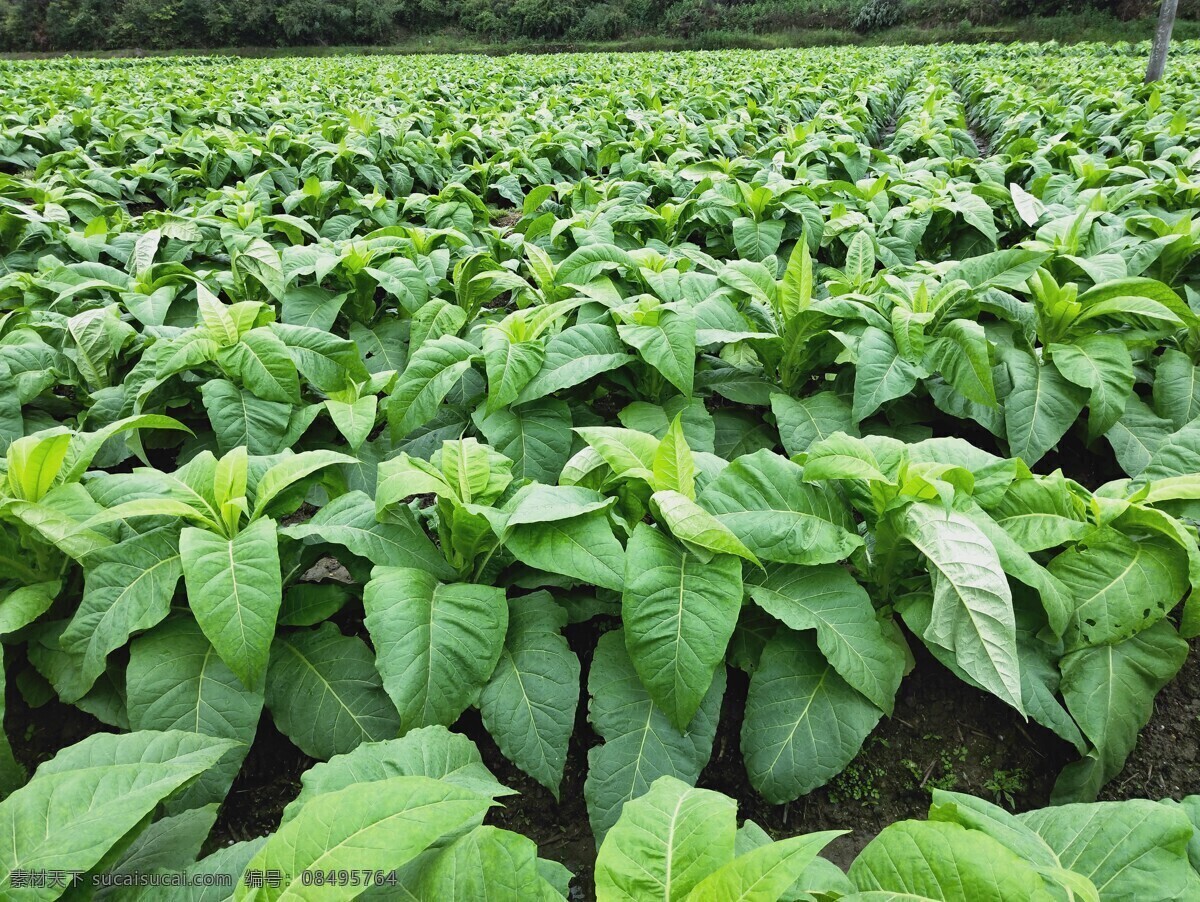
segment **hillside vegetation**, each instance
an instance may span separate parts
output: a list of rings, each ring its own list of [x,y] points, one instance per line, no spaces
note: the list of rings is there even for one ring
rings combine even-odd
[[[699,0],[370,0],[0,0],[0,52],[92,51],[121,49],[162,50],[185,48],[385,46],[408,50],[457,50],[546,43],[626,42],[631,50],[664,47],[779,46],[883,40],[1139,40],[1149,37],[1157,2],[1149,0]],[[1200,0],[1181,0],[1181,37],[1192,36],[1192,20],[1200,19]]]

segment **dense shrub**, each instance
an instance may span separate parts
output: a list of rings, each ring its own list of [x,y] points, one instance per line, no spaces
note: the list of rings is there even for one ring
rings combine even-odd
[[[903,17],[903,8],[901,0],[865,0],[859,7],[851,26],[857,31],[864,33],[882,30],[900,24]]]

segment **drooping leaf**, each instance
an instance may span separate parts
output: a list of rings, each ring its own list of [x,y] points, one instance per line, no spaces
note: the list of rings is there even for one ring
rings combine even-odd
[[[364,592],[365,624],[375,646],[377,666],[385,688],[398,710],[403,730],[435,724],[451,724],[474,701],[493,672],[502,650],[508,621],[508,609],[503,589],[463,583],[443,583],[426,571],[400,567],[376,567]]]
[[[267,672],[265,702],[277,726],[307,755],[323,760],[348,752],[363,742],[392,738],[399,733],[400,719],[376,672],[372,653],[363,641],[353,636],[343,636],[334,624],[325,622],[314,630],[289,631],[277,636],[272,644],[270,665]]]
[[[724,668],[718,668],[709,691],[685,735],[674,728],[643,687],[626,650],[622,630],[605,633],[598,642],[589,673],[588,688],[590,696],[589,719],[605,743],[589,750],[585,793],[591,825],[598,844],[617,819],[625,802],[643,795],[659,776],[671,776],[693,784],[710,757],[725,683]]]
[[[509,625],[504,647],[494,672],[480,694],[479,706],[484,724],[506,756],[557,796],[567,758],[567,747],[573,731],[580,689],[580,666],[578,658],[560,632],[566,621],[566,612],[546,593],[535,593],[512,600],[510,604]]]
[[[1133,389],[1134,378],[1133,363],[1126,345],[1118,337],[1105,335],[1088,335],[1071,344],[1051,347],[1056,368],[1062,376],[1076,385],[1089,390],[1088,406],[1090,411],[1088,423],[1089,440],[1094,440],[1111,429],[1121,418]]]
[[[1023,713],[1012,594],[994,546],[972,520],[956,512],[949,513],[923,502],[907,509],[905,535],[928,560],[934,580],[934,608],[925,638],[953,652],[959,665],[985,688]]]
[[[484,764],[477,749],[470,739],[441,726],[431,726],[411,730],[403,737],[380,742],[363,743],[350,752],[317,764],[302,774],[300,794],[284,809],[283,823],[289,822],[313,797],[343,789],[352,785],[384,780],[398,776],[422,776],[458,786],[490,799],[514,793],[499,783]]]
[[[845,569],[835,565],[800,567],[789,565],[771,565],[764,574],[755,574],[748,579],[747,591],[756,603],[793,630],[817,630],[817,645],[842,678],[890,716],[905,665],[904,654],[885,637],[868,594]]]
[[[183,792],[172,810],[223,801],[254,739],[264,701],[261,684],[249,692],[216,653],[206,637],[191,619],[179,616],[132,641],[126,677],[127,705],[132,730],[185,730],[236,742],[221,759]]]
[[[783,630],[768,640],[751,680],[741,735],[741,746],[749,779],[757,791],[775,805],[791,801],[828,782],[850,763],[881,717],[883,712],[839,677],[834,667],[827,661],[810,634]]]
[[[781,441],[786,452],[790,455],[805,453],[812,444],[837,432],[844,432],[851,435],[858,435],[850,404],[833,392],[826,391],[801,399],[796,399],[780,394],[772,394],[771,399],[771,408],[778,424]]]
[[[254,521],[231,540],[196,527],[185,527],[180,536],[180,553],[189,604],[198,623],[222,659],[247,687],[255,685],[265,669],[278,612],[282,598],[281,577],[275,521],[265,518]]]
[[[879,892],[878,899],[937,899],[946,902],[1014,902],[1018,899],[1034,902],[1050,902],[1056,897],[1033,867],[996,840],[981,831],[967,829],[955,823],[903,821],[886,827],[856,858],[849,872],[850,879],[862,893]]]
[[[764,450],[736,459],[699,494],[698,503],[726,526],[761,560],[800,564],[832,563],[848,556],[863,541],[854,533],[848,509],[831,488],[804,483],[802,468],[780,456]]]
[[[1027,353],[1013,350],[1005,358],[1012,388],[1004,401],[1006,435],[1010,452],[1032,466],[1054,447],[1078,417],[1087,398],[1086,390],[1070,382],[1050,363],[1040,363]]]
[[[1061,692],[1067,707],[1094,749],[1080,761],[1067,766],[1059,776],[1052,798],[1055,803],[1093,801],[1105,783],[1118,773],[1137,740],[1138,733],[1151,717],[1155,695],[1178,672],[1186,656],[1188,647],[1169,622],[1163,620],[1118,644],[1082,648],[1065,655],[1061,662],[1062,677]]]
[[[141,731],[123,735],[100,733],[67,748],[41,766],[30,782],[0,802],[0,822],[8,839],[0,856],[0,884],[12,887],[12,873],[21,868],[87,872],[163,800],[211,766],[231,747],[233,743],[192,733]],[[66,887],[46,880],[44,887],[25,886],[20,894],[22,898],[51,900],[59,897]]]
[[[1019,815],[1019,820],[1034,830],[1058,856],[1062,866],[1088,878],[1105,900],[1188,899],[1200,892],[1200,879],[1188,860],[1188,844],[1193,840],[1193,827],[1184,812],[1152,801],[1136,799],[1119,802],[1103,802],[1090,805],[1072,804],[1049,807]]]
[[[647,691],[677,729],[685,731],[704,699],[736,625],[743,595],[740,560],[732,555],[718,555],[706,564],[647,524],[638,524],[630,538],[622,602],[622,617],[628,654]]]
[[[157,528],[96,552],[88,557],[83,598],[71,622],[63,632],[61,640],[65,650],[83,656],[82,668],[84,681],[88,686],[104,672],[109,654],[125,645],[132,634],[149,629],[166,617],[182,570],[177,532],[169,526]]]

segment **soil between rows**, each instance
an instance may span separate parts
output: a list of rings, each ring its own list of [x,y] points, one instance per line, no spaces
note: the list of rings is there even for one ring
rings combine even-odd
[[[917,665],[901,686],[893,716],[884,718],[849,768],[828,785],[786,806],[768,805],[748,784],[738,744],[747,677],[732,667],[712,757],[697,783],[737,799],[739,819],[751,818],[775,837],[833,829],[852,831],[827,847],[826,856],[845,868],[876,833],[893,821],[926,816],[930,791],[937,786],[980,795],[1018,812],[1047,805],[1056,773],[1075,756],[1071,746],[988,695],[967,687],[913,641]],[[492,812],[489,822],[530,836],[545,857],[560,861],[578,875],[572,886],[573,899],[593,899],[592,869],[596,851],[583,796],[588,748],[599,742],[586,721],[586,694],[581,702],[559,800],[508,762],[471,711],[455,727],[476,742],[487,765],[502,782],[521,792]],[[1200,793],[1200,640],[1193,640],[1192,652],[1178,676],[1157,697],[1153,716],[1123,770],[1104,790],[1101,799],[1174,798]],[[300,775],[314,763],[281,735],[265,711],[256,738],[204,851],[274,831],[284,808],[299,791]],[[17,758],[31,770],[64,747],[106,727],[78,709],[52,701],[33,711],[11,692],[7,724]],[[598,630],[594,625],[568,627],[568,637],[584,662],[584,678]]]

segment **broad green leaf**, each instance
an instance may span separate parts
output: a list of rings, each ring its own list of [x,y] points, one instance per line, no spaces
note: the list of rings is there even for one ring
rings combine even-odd
[[[435,856],[422,868],[417,891],[419,896],[426,899],[467,899],[485,902],[511,900],[553,900],[562,898],[540,874],[537,845],[527,837],[492,826],[481,826],[465,834]]]
[[[545,593],[535,593],[511,600],[507,638],[496,667],[480,695],[479,708],[485,726],[506,756],[557,796],[567,758],[567,749],[574,727],[580,689],[580,663],[560,631],[566,622],[566,613]]]
[[[275,323],[271,327],[271,333],[283,342],[288,354],[307,383],[321,392],[335,392],[344,389],[351,383],[361,384],[367,381],[369,374],[360,357],[359,351],[355,343],[346,338],[315,328]]]
[[[1062,865],[1056,853],[1037,832],[1019,817],[994,804],[967,794],[934,788],[932,792],[933,800],[929,814],[930,821],[955,823],[968,829],[983,832],[1017,854],[1035,868],[1056,868]]]
[[[989,506],[989,512],[995,520],[1026,552],[1038,552],[1079,541],[1091,527],[1086,521],[1086,507],[1066,479],[1058,475],[1044,478],[1015,480],[1008,488],[997,504]]]
[[[595,450],[618,478],[624,477],[642,479],[649,483],[654,483],[653,468],[660,441],[655,436],[635,430],[609,427],[584,427],[574,429],[591,448]]]
[[[642,523],[635,528],[627,548],[625,582],[622,598],[622,619],[628,653],[647,691],[677,729],[685,731],[704,699],[736,625],[743,596],[740,560],[730,555],[718,555],[705,564],[652,527]]]
[[[731,530],[692,500],[677,492],[671,491],[657,491],[651,497],[651,508],[659,522],[667,526],[673,536],[681,541],[704,562],[714,554],[729,554],[741,557],[757,565],[760,563]]]
[[[237,743],[181,795],[171,810],[223,801],[254,739],[264,701],[261,684],[249,692],[216,653],[206,637],[189,617],[174,618],[132,641],[126,677],[127,705],[132,730],[185,730]]]
[[[685,735],[674,728],[643,687],[626,650],[621,629],[602,634],[589,670],[588,687],[590,696],[589,719],[604,743],[589,750],[585,793],[591,825],[598,844],[617,819],[625,802],[643,795],[660,776],[672,776],[690,784],[695,782],[710,756],[725,686],[725,670],[719,666],[708,693]]]
[[[422,776],[461,787],[489,799],[514,793],[498,783],[484,764],[476,747],[467,737],[438,725],[410,730],[404,737],[380,742],[363,743],[349,753],[337,756],[324,763],[318,763],[301,775],[301,793],[286,807],[282,821],[287,824],[312,798],[354,785],[383,780],[398,776]]]
[[[955,823],[902,821],[885,828],[857,857],[849,871],[852,882],[863,892],[878,891],[897,894],[878,898],[941,900],[947,902],[1050,902],[1057,898],[1034,868],[999,842],[979,830],[968,830]]]
[[[743,853],[711,873],[695,886],[687,898],[696,902],[712,899],[728,900],[732,902],[749,902],[753,900],[778,900],[800,879],[810,865],[817,860],[817,854],[833,839],[842,834],[842,831],[827,831],[781,840]]]
[[[635,357],[630,354],[613,327],[599,323],[583,323],[568,328],[547,340],[545,355],[541,369],[522,389],[517,401],[522,404],[580,384],[595,376],[618,368],[634,361]]]
[[[1099,892],[1101,899],[1133,901],[1144,899],[1182,900],[1194,898],[1200,891],[1200,877],[1191,867],[1187,852],[1195,830],[1184,812],[1152,801],[1136,799],[1127,801],[1064,805],[1037,810],[1019,816],[1019,820],[1039,834],[1058,856],[1062,866],[1088,878]]]
[[[357,450],[367,440],[375,426],[378,404],[378,398],[374,395],[368,395],[351,402],[346,402],[329,399],[324,402],[327,411],[338,430],[353,449]]]
[[[1023,289],[1027,281],[1050,256],[1047,252],[1022,249],[1008,249],[972,257],[956,263],[943,277],[946,283],[960,279],[967,282],[973,289],[999,288],[1011,290]],[[1014,199],[1020,189],[1017,185],[1014,191]]]
[[[296,366],[288,352],[287,346],[268,329],[253,329],[242,336],[240,341],[221,350],[218,355],[218,362],[230,373],[238,377],[246,390],[262,400],[286,403],[294,403],[300,401],[298,376]]]
[[[682,435],[693,452],[712,452],[714,448],[716,428],[714,415],[708,411],[703,399],[698,397],[687,399],[680,395],[674,395],[661,405],[640,401],[632,402],[617,413],[622,426],[653,435],[661,440],[666,436],[676,416],[681,420]]]
[[[904,535],[927,558],[934,586],[934,604],[931,622],[924,638],[954,653],[957,663],[982,686],[1023,713],[1020,674],[1012,594],[994,546],[974,522],[958,512],[948,512],[927,503],[912,504],[906,514]]]
[[[748,217],[738,217],[731,225],[732,236],[736,248],[741,257],[760,262],[777,251],[782,240],[785,224],[784,220],[770,220],[757,221]]]
[[[348,296],[347,292],[337,293],[314,285],[298,286],[288,286],[280,307],[282,323],[298,325],[324,330],[332,330],[338,315]]]
[[[598,492],[578,486],[558,486],[533,483],[521,488],[505,505],[507,516],[506,522],[509,527],[571,519],[607,509],[613,505],[614,499],[605,497]]]
[[[382,520],[377,519],[375,502],[363,492],[354,491],[341,495],[323,507],[308,522],[280,529],[281,534],[297,539],[308,540],[318,539],[343,546],[350,552],[366,559],[375,565],[418,567],[445,579],[453,578],[454,572],[421,528],[408,507],[398,506],[386,512]]]
[[[845,558],[863,542],[855,533],[849,511],[832,488],[805,484],[801,467],[776,454],[763,450],[738,458],[704,489],[697,502],[732,531],[759,560],[801,564],[831,563]]]
[[[789,258],[779,292],[779,299],[785,322],[810,306],[813,295],[814,279],[814,268],[806,233],[796,243]]]
[[[214,764],[233,744],[191,733],[142,731],[123,735],[100,733],[60,752],[55,758],[41,766],[30,782],[0,802],[0,822],[8,839],[0,856],[0,885],[13,892],[12,874],[16,869],[89,871],[163,800]],[[54,900],[66,889],[49,881],[42,887],[26,886],[11,898]]]
[[[1052,799],[1056,803],[1093,801],[1104,784],[1119,772],[1137,740],[1138,733],[1151,717],[1155,695],[1176,675],[1186,658],[1188,646],[1169,622],[1164,620],[1117,644],[1082,648],[1064,656],[1060,664],[1062,673],[1061,693],[1068,709],[1094,748],[1083,760],[1067,766],[1056,783]]]
[[[1182,352],[1168,347],[1158,360],[1154,375],[1153,394],[1154,407],[1173,423],[1175,430],[1179,429],[1200,415],[1200,369],[1193,364],[1191,358]]]
[[[834,666],[825,659],[810,634],[782,630],[769,639],[751,679],[741,734],[741,746],[749,779],[757,791],[773,805],[791,801],[828,782],[850,763],[881,717],[883,712],[839,677]]]
[[[402,730],[434,724],[452,724],[475,699],[494,671],[503,647],[509,612],[503,589],[463,583],[440,583],[434,574],[404,567],[376,567],[364,592],[365,623],[376,652],[376,662],[386,690],[399,711]]]
[[[614,534],[606,513],[601,510],[564,520],[546,521],[510,526],[504,541],[507,548],[515,558],[529,567],[566,576],[585,583],[621,591],[626,568],[625,552]]]
[[[425,343],[409,360],[407,366],[396,383],[387,403],[387,413],[390,431],[394,441],[399,441],[433,418],[439,406],[456,383],[470,369],[478,350],[466,341],[450,335],[446,335]]]
[[[325,622],[314,630],[288,631],[277,636],[271,646],[271,657],[266,679],[265,702],[278,728],[307,755],[322,760],[350,751],[362,742],[377,741],[394,737],[400,731],[400,718],[384,690],[375,666],[373,653],[362,640],[354,636],[343,636],[334,624]]]
[[[8,593],[0,600],[0,636],[4,636],[22,629],[35,621],[51,607],[60,592],[62,584],[59,580],[52,580],[19,587]]]
[[[790,565],[771,565],[764,574],[752,574],[746,590],[759,606],[793,630],[816,629],[818,647],[842,678],[890,716],[905,666],[904,654],[896,645],[886,639],[869,596],[846,570],[836,565],[801,567]]]
[[[945,326],[931,348],[934,369],[941,373],[944,379],[970,401],[987,406],[995,406],[997,402],[988,341],[983,327],[976,322],[956,318]]]
[[[73,436],[60,473],[60,481],[66,483],[79,481],[84,474],[106,442],[118,434],[135,430],[154,428],[190,432],[184,425],[171,417],[151,414],[145,414],[123,418],[92,432],[77,433]]]
[[[901,357],[891,336],[874,326],[868,326],[859,340],[853,399],[853,420],[858,423],[875,413],[884,403],[903,397],[913,390],[924,371]]]
[[[569,457],[573,438],[571,414],[566,402],[550,399],[534,404],[499,410],[483,416],[482,411],[476,411],[472,419],[481,432],[495,449],[513,461],[512,476],[517,479],[525,478],[548,484],[556,483]]]
[[[1124,343],[1118,338],[1108,335],[1087,335],[1070,345],[1051,345],[1049,349],[1059,373],[1074,384],[1090,391],[1088,430],[1090,442],[1109,431],[1122,417],[1127,402],[1133,391],[1134,375],[1132,359]]]
[[[1159,416],[1146,404],[1135,395],[1131,395],[1127,400],[1123,415],[1105,435],[1119,464],[1127,475],[1135,478],[1146,468],[1158,450],[1169,438],[1174,431],[1172,422]]]
[[[872,278],[876,264],[876,257],[873,236],[865,230],[856,233],[849,243],[847,250],[845,272],[847,277],[854,286],[861,286]]]
[[[254,521],[231,540],[195,527],[185,527],[180,536],[180,551],[189,604],[198,623],[222,659],[247,687],[255,685],[265,669],[282,595],[280,566],[275,521],[264,518]]]
[[[295,627],[314,626],[332,617],[345,607],[351,597],[348,587],[338,582],[324,583],[299,582],[285,589],[277,622],[279,626],[291,626]]]
[[[771,399],[771,409],[776,419],[782,444],[788,455],[804,454],[812,444],[838,432],[856,436],[858,432],[852,413],[850,404],[832,391],[822,391],[803,399],[796,399],[780,394],[772,394]]]
[[[804,477],[809,482],[855,480],[895,484],[882,470],[883,466],[868,443],[842,433],[836,433],[811,445],[804,462]]]
[[[1174,324],[1194,326],[1196,316],[1174,291],[1164,283],[1148,278],[1136,277],[1115,280],[1097,285],[1079,295],[1077,301],[1083,309],[1078,321],[1082,321],[1103,316],[1129,314],[1165,320]]]
[[[239,446],[245,446],[251,455],[269,455],[280,451],[291,420],[292,404],[260,399],[249,392],[241,390],[226,380],[216,379],[204,383],[201,387],[202,400],[217,439],[217,446],[223,454]]]
[[[1153,453],[1146,466],[1138,476],[1137,485],[1173,477],[1186,476],[1200,472],[1200,419],[1189,423],[1173,434],[1167,436]]]
[[[673,491],[689,498],[695,498],[695,465],[692,453],[683,432],[682,415],[677,415],[661,440],[655,454],[652,470],[654,477],[654,488],[659,491]]]
[[[1088,537],[1086,543],[1067,549],[1048,564],[1050,572],[1067,586],[1074,600],[1074,616],[1066,637],[1068,648],[1114,644],[1138,633],[1162,619],[1183,597],[1189,588],[1187,554],[1176,543],[1162,536],[1141,537],[1134,540],[1113,529],[1103,529]]]
[[[105,671],[108,655],[126,644],[134,633],[148,630],[166,617],[182,570],[177,529],[165,525],[88,555],[83,596],[76,613],[62,635],[61,642],[66,651],[83,656],[82,666],[84,682],[89,686]]]
[[[1040,364],[1029,353],[1013,350],[1004,357],[1012,387],[1004,402],[1006,436],[1011,454],[1022,459],[1032,467],[1057,443],[1076,420],[1087,398],[1085,390],[1070,382],[1050,363]]]
[[[314,450],[288,455],[265,471],[258,480],[254,490],[255,504],[251,514],[252,519],[261,516],[271,502],[294,483],[326,467],[338,464],[351,464],[356,462],[354,457],[328,450]]]
[[[25,436],[12,442],[7,451],[7,482],[12,496],[20,500],[38,501],[43,498],[55,482],[64,463],[72,437],[68,430]]]
[[[124,877],[164,870],[177,871],[194,864],[204,842],[212,828],[218,815],[219,804],[211,803],[204,806],[181,811],[177,814],[156,820],[137,836],[107,873]],[[105,894],[103,890],[96,895],[100,898],[111,897],[112,893]]]
[[[223,882],[227,877],[235,878],[243,872],[250,861],[265,844],[267,836],[248,841],[236,843],[222,848],[201,859],[183,870],[184,879],[194,881],[181,886],[161,887],[139,887],[135,890],[129,888],[121,897],[123,902],[127,899],[131,902],[225,902],[231,898],[233,888]]]
[[[512,341],[500,327],[491,327],[484,330],[482,338],[485,367],[488,383],[488,397],[487,408],[489,412],[500,410],[512,404],[524,388],[543,366],[545,350],[541,340]]]
[[[618,325],[618,332],[622,341],[636,349],[642,359],[685,395],[692,394],[696,353],[696,329],[694,320],[691,316],[660,307],[656,325]]]
[[[736,827],[736,804],[733,799],[714,791],[694,788],[670,775],[657,779],[646,794],[627,803],[622,809],[620,818],[604,838],[596,858],[596,890],[598,900],[660,900],[671,902],[684,899],[704,878],[733,859]]]
[[[481,815],[493,804],[490,799],[451,784],[416,776],[400,776],[385,780],[354,785],[313,798],[271,837],[249,864],[246,870],[281,871],[286,877],[282,885],[251,888],[243,877],[235,892],[234,900],[269,900],[295,898],[314,900],[350,900],[361,894],[363,887],[333,882],[318,888],[301,885],[304,871],[375,870],[387,872],[403,866],[443,836],[454,833]]]

